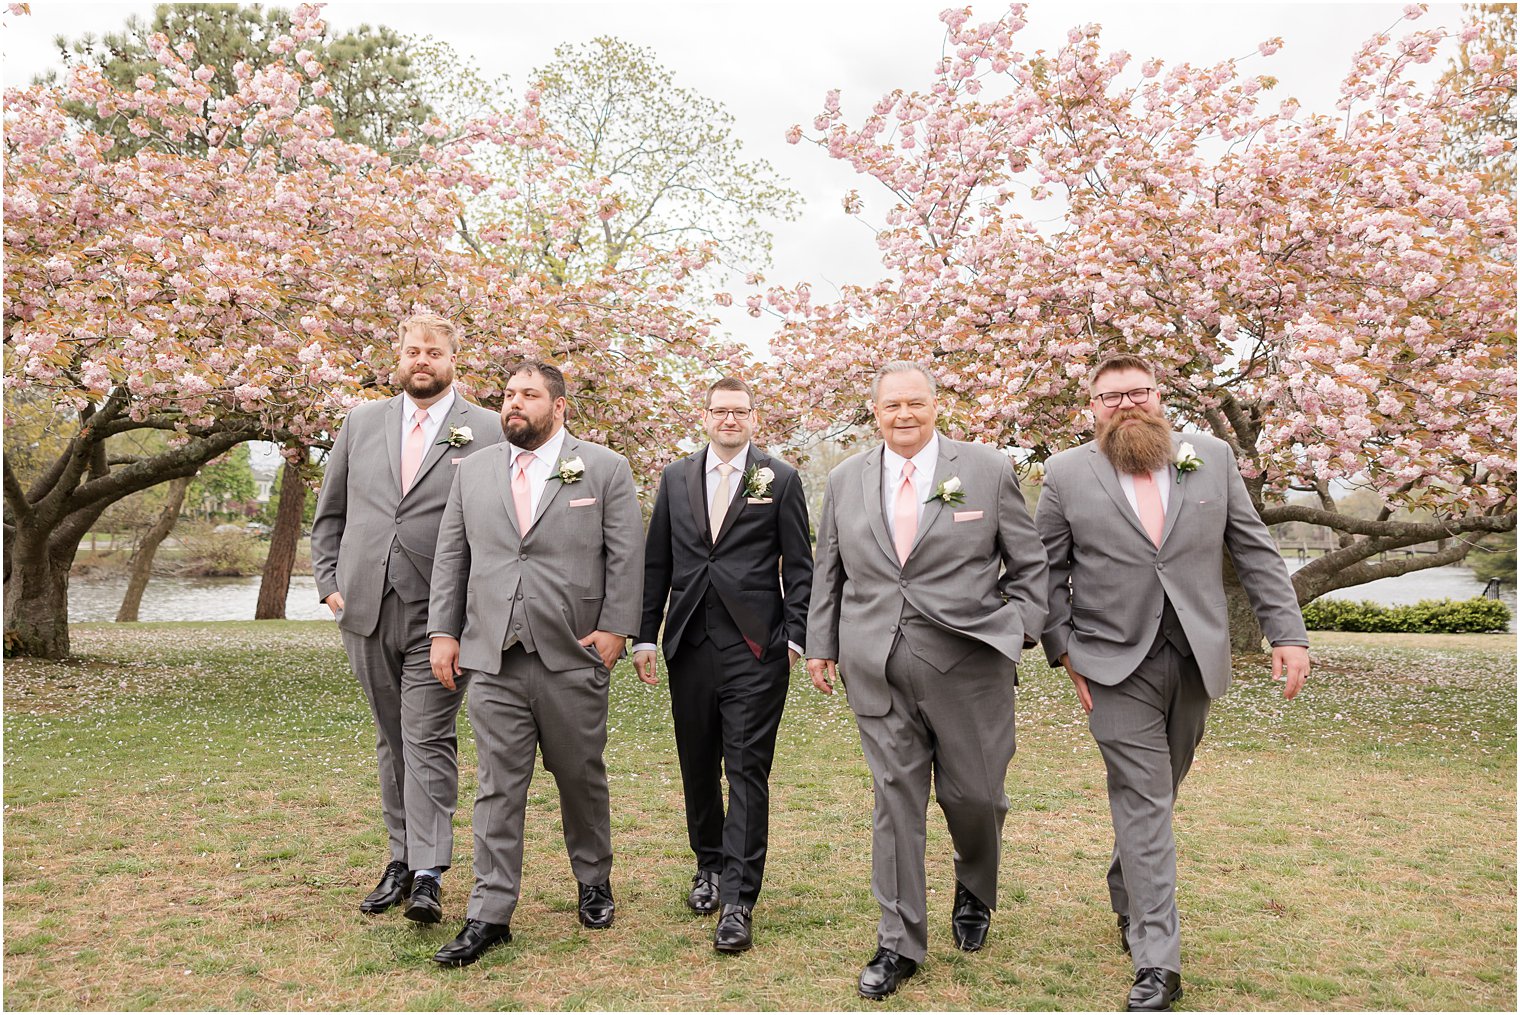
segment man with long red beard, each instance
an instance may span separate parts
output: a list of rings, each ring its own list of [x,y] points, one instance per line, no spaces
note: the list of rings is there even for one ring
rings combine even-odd
[[[1179,926],[1175,899],[1176,857],[1171,818],[1177,789],[1201,740],[1210,701],[1226,692],[1231,680],[1229,630],[1222,570],[1225,549],[1271,645],[1273,679],[1285,680],[1284,698],[1295,697],[1309,673],[1306,631],[1286,566],[1250,498],[1228,444],[1206,434],[1176,435],[1164,415],[1153,368],[1141,358],[1122,354],[1100,362],[1089,381],[1097,440],[1051,457],[1035,521],[1049,556],[1049,613],[1042,639],[1049,661],[1069,673],[1104,759],[1115,842],[1107,883],[1124,950],[1131,952],[1136,972],[1127,1010],[1168,1010],[1181,995]]]

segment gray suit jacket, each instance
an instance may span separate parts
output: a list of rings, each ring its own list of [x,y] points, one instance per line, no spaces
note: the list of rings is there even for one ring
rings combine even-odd
[[[595,629],[627,635],[637,632],[641,608],[644,556],[642,517],[630,467],[620,454],[565,433],[560,460],[582,458],[584,477],[568,484],[551,474],[526,537],[520,537],[510,475],[510,445],[502,443],[460,465],[441,522],[432,576],[428,631],[460,640],[460,668],[494,674],[500,670],[502,650],[515,609],[525,616],[543,666],[555,672],[601,664],[595,650],[578,642]]]
[[[1174,453],[1184,440],[1192,443],[1202,463],[1195,471],[1173,475],[1161,547],[1150,540],[1125,495],[1114,467],[1092,442],[1053,456],[1046,464],[1043,493],[1037,508],[1037,526],[1049,556],[1050,612],[1041,641],[1052,666],[1067,652],[1077,673],[1100,684],[1113,685],[1127,678],[1146,656],[1158,632],[1164,599],[1169,599],[1181,623],[1210,697],[1222,696],[1232,680],[1228,620],[1222,574],[1223,554],[1227,549],[1266,636],[1273,645],[1308,645],[1307,634],[1285,563],[1251,502],[1230,446],[1208,434],[1173,434]]]
[[[807,657],[837,660],[852,709],[861,716],[883,716],[891,704],[885,674],[887,660],[899,637],[907,637],[911,650],[947,674],[981,644],[1004,655],[1011,676],[1023,648],[1032,645],[1044,619],[1046,587],[1044,556],[1009,459],[987,446],[940,438],[934,489],[954,475],[962,481],[965,501],[952,507],[937,499],[927,505],[905,564],[899,564],[886,521],[882,491],[882,450],[879,446],[847,460],[830,472],[819,530],[807,633]],[[915,627],[903,633],[905,610]]]
[[[403,396],[358,405],[348,415],[329,455],[312,527],[311,552],[319,600],[340,591],[346,604],[337,618],[340,628],[361,636],[373,635],[378,623],[380,603],[389,583],[408,603],[426,600],[439,524],[457,463],[502,440],[498,415],[458,396],[405,497],[400,494]],[[451,427],[470,426],[475,440],[459,449],[441,443]]]

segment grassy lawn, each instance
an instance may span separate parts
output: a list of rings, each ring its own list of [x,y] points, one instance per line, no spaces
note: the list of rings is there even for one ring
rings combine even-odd
[[[598,934],[579,928],[552,780],[540,769],[530,795],[523,898],[514,920],[515,940],[466,970],[436,969],[428,958],[457,931],[469,883],[473,740],[465,735],[457,865],[444,882],[445,923],[423,931],[394,913],[367,919],[355,908],[385,860],[369,719],[331,623],[80,625],[74,630],[78,663],[7,662],[4,677],[4,984],[6,1009],[876,1009],[854,995],[854,978],[874,947],[875,904],[869,893],[870,782],[848,708],[794,680],[774,770],[772,847],[753,953],[729,959],[710,950],[711,920],[690,916],[682,905],[691,870],[665,688],[646,689],[623,667],[614,676],[610,745],[618,923]],[[1516,1000],[1516,640],[1511,636],[1320,636],[1315,677],[1301,699],[1285,707],[1259,660],[1242,661],[1235,690],[1218,705],[1177,809],[1186,1009],[1514,1009]],[[954,878],[942,818],[931,811],[929,857],[932,924],[929,962],[886,1009],[1114,1009],[1128,989],[1129,961],[1118,949],[1102,879],[1111,843],[1102,768],[1067,680],[1026,654],[999,909],[988,948],[975,956],[955,951],[947,927]]]

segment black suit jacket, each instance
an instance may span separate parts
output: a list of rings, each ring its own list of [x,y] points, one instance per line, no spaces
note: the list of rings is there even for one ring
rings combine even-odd
[[[746,640],[759,648],[761,661],[786,653],[789,641],[804,646],[813,567],[806,502],[799,474],[786,462],[767,455],[751,442],[743,470],[770,468],[776,477],[764,502],[737,496],[714,543],[708,531],[708,507],[704,471],[708,446],[667,466],[662,475],[646,541],[644,605],[638,643],[655,643],[664,617],[663,651],[668,660],[674,656],[690,623],[712,589]]]

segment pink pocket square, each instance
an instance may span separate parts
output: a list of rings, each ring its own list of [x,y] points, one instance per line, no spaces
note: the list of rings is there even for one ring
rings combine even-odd
[[[465,459],[461,456],[462,457],[453,457],[450,459],[451,465],[457,465]]]
[[[965,511],[955,512],[952,519],[957,523],[961,522],[979,520],[983,518],[984,514],[983,510],[976,510],[972,511]]]
[[[597,498],[593,497],[570,500],[568,506],[572,508],[589,506],[596,503]]]
[[[749,504],[756,505],[756,504],[760,505],[773,503],[772,498],[767,497],[763,498],[759,497],[750,497],[745,500]]]

